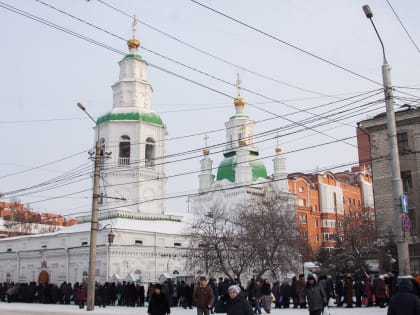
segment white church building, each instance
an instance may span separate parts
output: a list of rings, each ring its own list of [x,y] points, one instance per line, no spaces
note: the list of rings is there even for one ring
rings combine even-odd
[[[288,175],[286,171],[286,159],[282,154],[278,142],[272,159],[274,172],[271,176],[268,175],[264,161],[260,156],[255,138],[255,122],[245,112],[245,100],[240,95],[240,81],[238,76],[237,86],[239,95],[234,99],[235,112],[225,124],[226,130],[226,137],[222,160],[213,175],[213,160],[209,157],[210,151],[207,146],[203,151],[203,157],[200,162],[201,166],[199,177],[199,195],[192,197],[193,208],[195,213],[201,213],[215,207],[221,207],[227,210],[233,210],[237,207],[246,206],[258,198],[265,198],[270,191],[285,202],[285,209],[294,210],[296,195],[289,193],[288,180]]]
[[[96,257],[96,281],[101,282],[119,280],[150,282],[155,281],[163,274],[186,274],[186,257],[188,218],[180,215],[169,215],[165,213],[165,149],[166,127],[159,116],[151,110],[151,101],[152,87],[147,80],[147,64],[138,53],[140,42],[134,37],[128,41],[129,52],[119,63],[120,71],[118,80],[113,86],[113,107],[108,113],[97,119],[96,137],[100,142],[102,151],[109,159],[103,158],[101,165],[99,220]],[[78,224],[52,233],[0,239],[0,282],[24,282],[37,281],[54,283],[83,281],[88,275],[91,216],[77,217]],[[113,187],[120,187],[119,191],[124,191],[124,200],[110,199]],[[108,239],[111,230],[115,236],[111,244]]]

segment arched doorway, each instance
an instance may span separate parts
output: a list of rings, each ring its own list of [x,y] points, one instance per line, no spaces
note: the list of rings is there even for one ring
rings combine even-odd
[[[42,270],[44,271],[41,271],[38,277],[38,283],[43,284],[48,284],[49,282],[49,274],[46,270]]]

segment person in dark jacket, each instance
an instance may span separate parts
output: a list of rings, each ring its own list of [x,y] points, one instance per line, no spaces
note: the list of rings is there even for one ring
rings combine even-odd
[[[271,289],[271,285],[268,279],[265,279],[263,283],[262,282],[261,291],[262,301],[261,305],[267,314],[271,312],[271,303],[272,305],[271,297],[271,293],[272,293]]]
[[[193,295],[193,301],[194,303],[197,307],[197,315],[209,315],[209,311],[211,310],[215,299],[214,298],[213,292],[212,288],[208,285],[206,277],[202,276],[200,278],[199,285],[195,287]]]
[[[397,282],[397,286],[394,293],[391,298],[389,302],[388,310],[387,315],[416,315],[420,314],[420,299],[417,295],[414,285],[414,279],[406,278],[399,278]]]
[[[216,313],[227,313],[227,315],[254,315],[253,311],[248,301],[244,299],[243,294],[241,294],[241,289],[236,285],[231,285],[228,289],[229,299],[224,302],[221,299],[216,308]]]
[[[288,280],[284,280],[281,285],[280,288],[280,306],[285,308],[289,308],[290,305],[291,291],[292,290]]]
[[[310,315],[321,315],[325,306],[327,305],[327,296],[324,290],[320,285],[316,283],[315,277],[311,274],[307,276],[307,280],[306,285],[302,291],[301,296],[301,300],[307,300],[308,308]]]
[[[155,284],[153,294],[152,294],[149,302],[148,309],[147,311],[148,315],[165,315],[170,314],[170,307],[168,298],[161,292],[161,288],[162,288],[160,284]]]
[[[348,308],[352,308],[353,306],[353,281],[351,277],[350,275],[346,276],[344,286],[344,302],[346,303],[346,307]]]

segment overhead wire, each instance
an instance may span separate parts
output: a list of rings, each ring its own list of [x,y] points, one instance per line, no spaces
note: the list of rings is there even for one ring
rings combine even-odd
[[[224,17],[232,21],[252,30],[263,35],[281,43],[312,57],[327,64],[363,79],[382,86],[383,84],[376,81],[337,64],[324,58],[283,40],[273,35],[261,30],[242,21],[213,8],[203,4],[201,2],[194,0],[189,0],[192,2],[208,10]]]
[[[77,33],[71,32],[72,33],[68,33],[70,34],[77,37],[79,37],[74,34],[78,34]],[[120,53],[119,51],[114,49],[113,51]],[[233,98],[229,96],[229,95],[223,94],[226,96],[230,98]],[[63,29],[59,28],[57,29],[64,31]],[[84,38],[81,39],[87,40],[85,36]],[[21,14],[21,13],[13,11],[13,12]],[[50,26],[55,27],[53,26],[48,24],[46,25]],[[95,43],[97,41],[93,42],[91,43]],[[202,85],[203,87],[205,86],[203,85]],[[103,45],[106,46],[108,45]],[[26,16],[25,14],[24,16]],[[32,18],[31,16],[30,18]],[[37,21],[39,21],[38,19]],[[105,46],[104,48],[106,48]],[[218,90],[217,92],[219,92]]]
[[[96,1],[120,13],[125,16],[129,17],[131,19],[135,19],[139,23],[167,37],[183,45],[210,57],[226,64],[234,67],[262,78],[299,90],[321,96],[334,98],[337,96],[333,96],[321,93],[308,89],[300,87],[268,76],[249,69],[243,66],[239,65],[215,55],[208,52],[184,41],[145,22],[116,7],[109,4],[102,0],[98,0]]]
[[[418,46],[411,35],[410,34],[404,24],[395,10],[391,4],[389,0],[386,0],[386,1],[391,9],[394,15],[405,32],[409,38],[411,42],[417,51],[419,54],[420,52],[420,50]]]

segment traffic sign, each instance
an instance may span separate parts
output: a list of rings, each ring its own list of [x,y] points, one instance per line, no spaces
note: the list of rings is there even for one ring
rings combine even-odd
[[[410,220],[408,215],[407,214],[403,214],[401,217],[402,228],[404,232],[408,232],[410,229]]]

